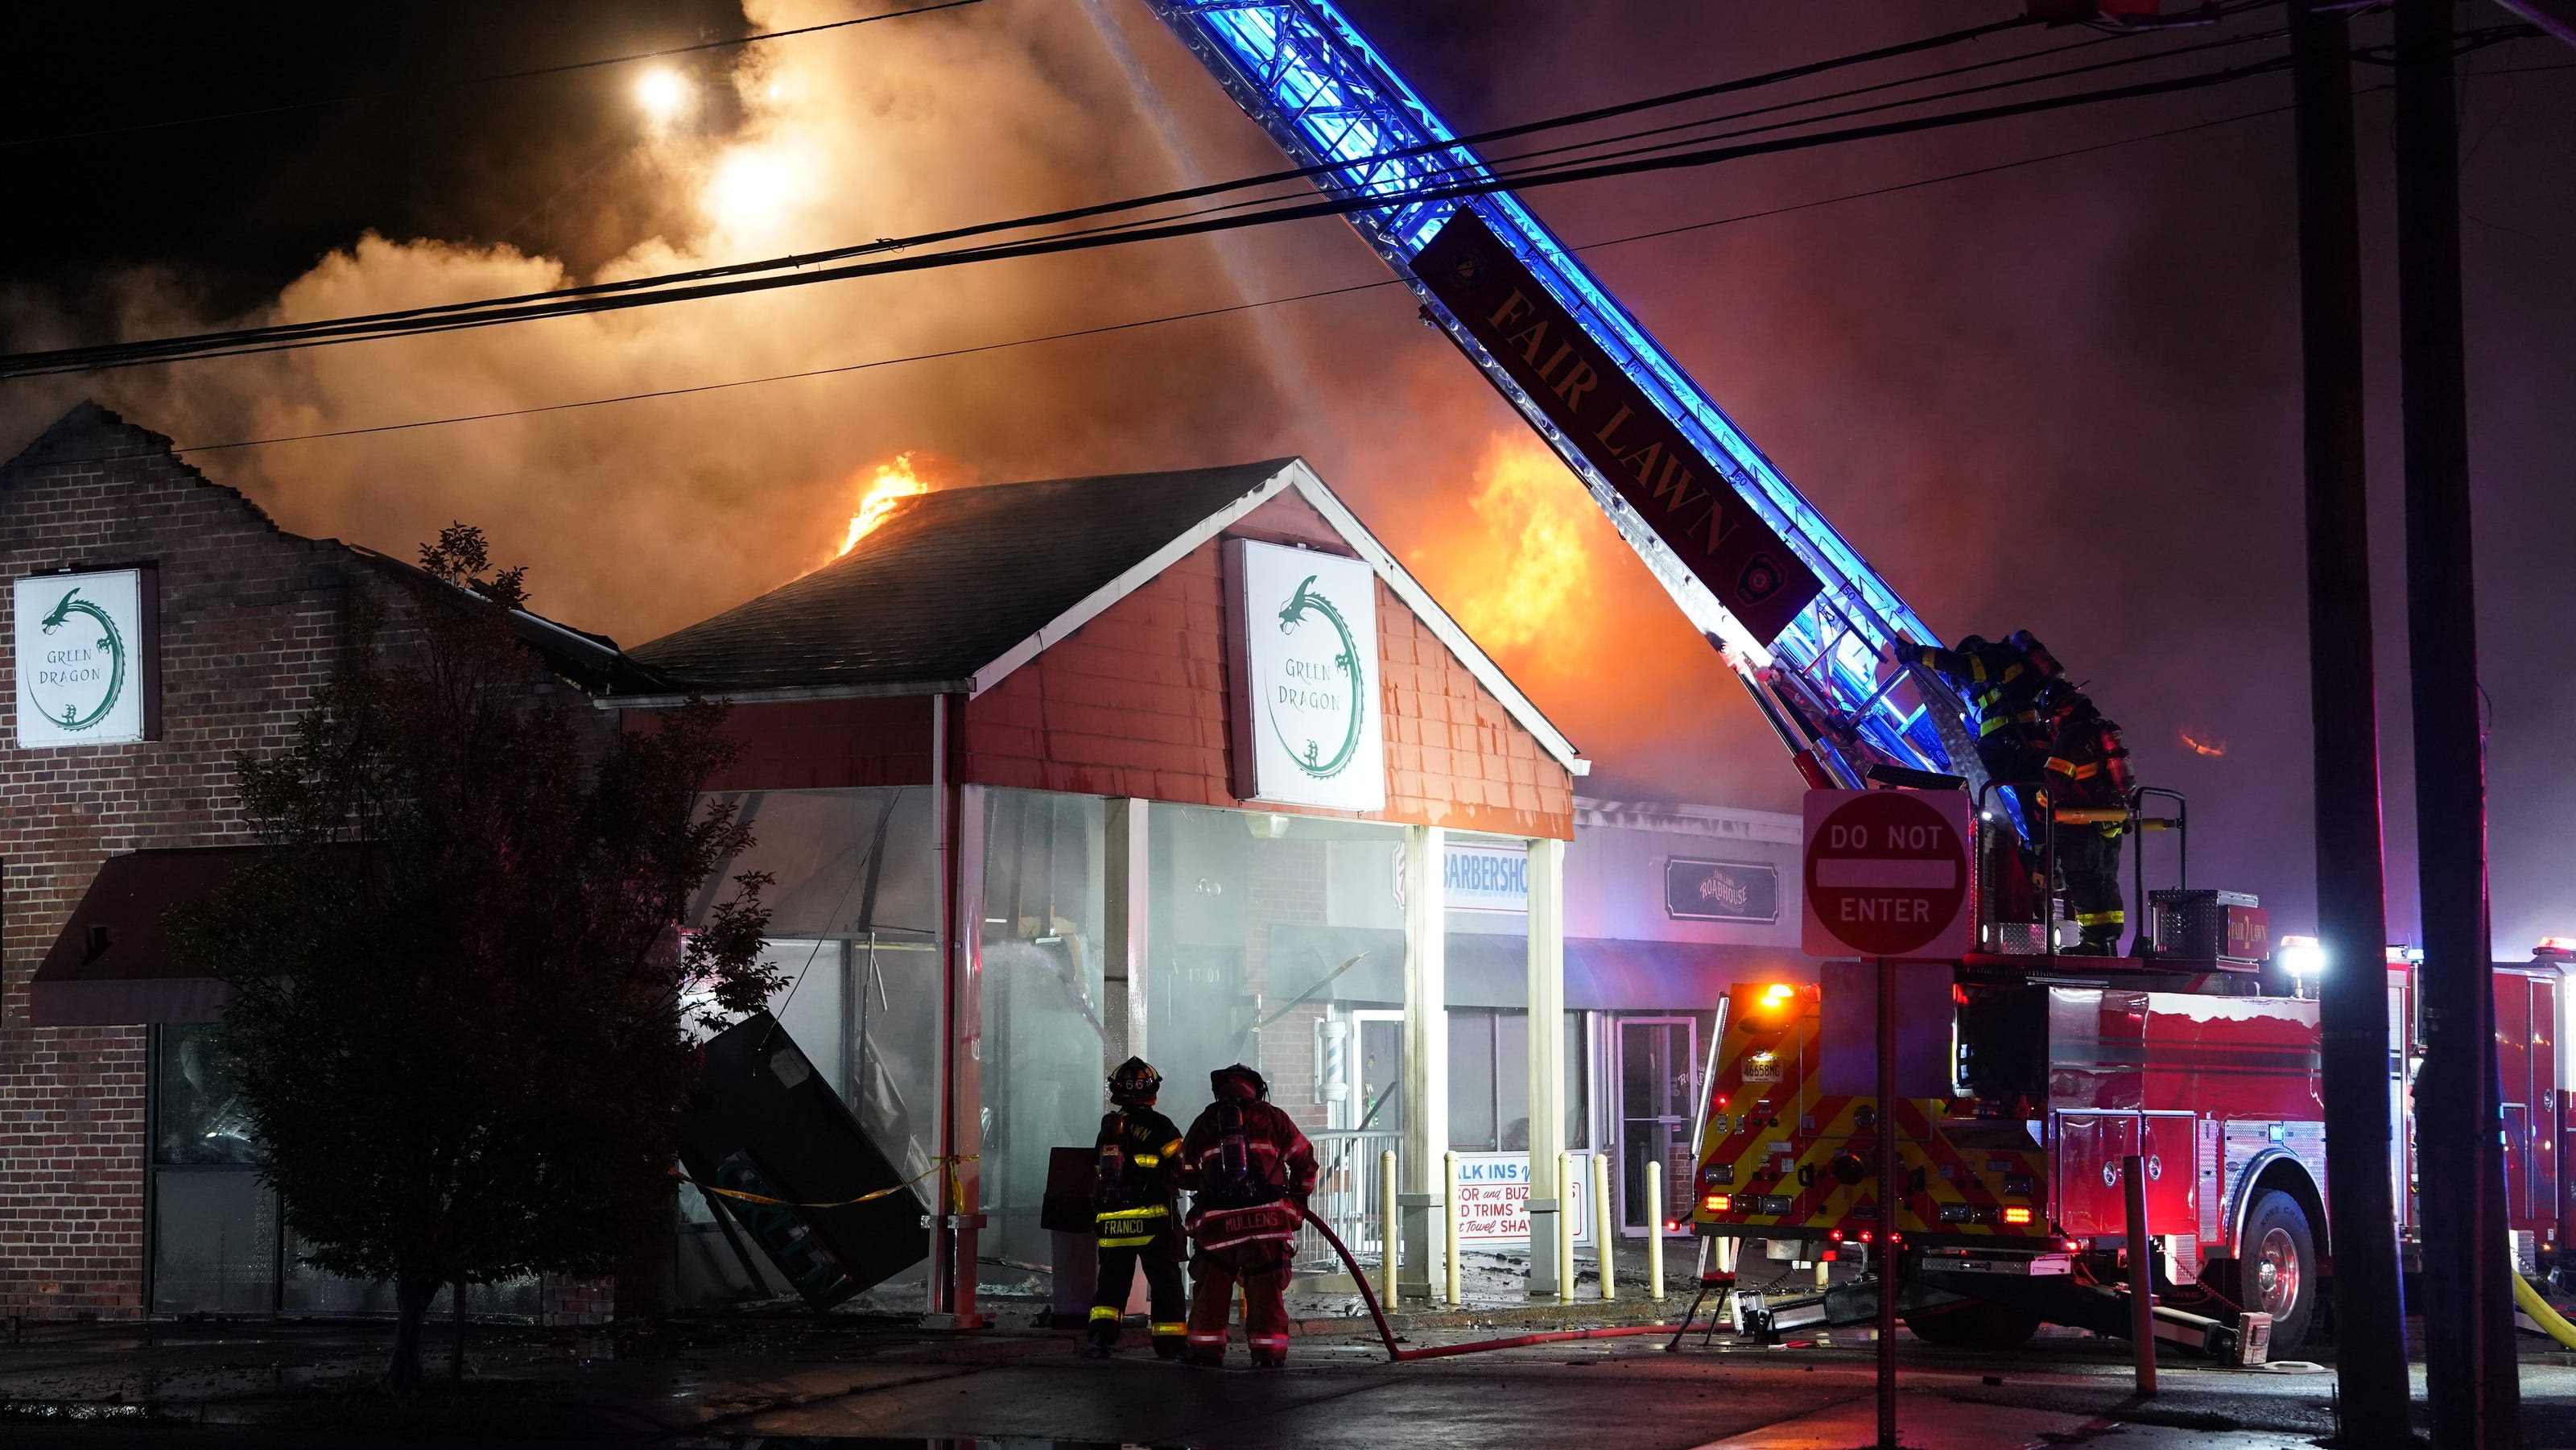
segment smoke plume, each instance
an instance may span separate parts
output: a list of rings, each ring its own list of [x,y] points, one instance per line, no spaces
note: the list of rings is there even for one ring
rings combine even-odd
[[[2191,794],[2194,881],[2260,891],[2284,930],[2305,926],[2312,894],[2290,128],[2276,115],[2073,159],[1590,252],[1604,278],[1942,634],[2034,628],[2126,728],[2143,778]],[[1594,791],[1794,809],[1797,783],[1729,676],[1514,417],[1393,288],[1249,314],[648,401],[195,455],[297,529],[400,551],[458,517],[485,525],[503,556],[530,564],[538,608],[634,642],[687,623],[810,569],[836,546],[874,468],[910,451],[944,485],[1305,455],[1600,765]],[[285,289],[259,320],[286,321],[535,289],[884,237],[1276,167],[1277,152],[1133,0],[996,4],[745,49],[729,76],[738,128],[638,127],[644,174],[695,220],[577,277],[548,257],[424,238],[358,237]],[[1343,225],[1322,220],[1248,233],[108,377],[107,401],[188,444],[330,431],[873,362],[1381,278],[1384,271]],[[2561,265],[2570,225],[2572,88],[2535,75],[2516,94],[2471,82],[2468,227],[2495,747],[2496,813],[2500,953],[2544,929],[2576,933],[2563,827],[2576,792],[2559,756],[2575,694],[2553,581],[2570,518],[2576,284]],[[1352,0],[1357,19],[1463,129],[1522,120],[1992,19],[1966,0],[1817,19],[1796,8]],[[1541,194],[1537,208],[1575,244],[1780,207],[2284,103],[2285,82]],[[2380,591],[2389,760],[2404,762],[2401,539],[2383,508]],[[2386,300],[2385,97],[2361,99],[2375,301]],[[2385,308],[2374,341],[2374,471],[2395,497],[2395,375]],[[2391,768],[2393,925],[2409,929],[2405,769]],[[137,335],[198,323],[164,287],[139,286],[130,305]],[[842,18],[826,0],[750,0],[759,28]],[[1976,58],[2065,39],[2036,31],[1979,45]]]

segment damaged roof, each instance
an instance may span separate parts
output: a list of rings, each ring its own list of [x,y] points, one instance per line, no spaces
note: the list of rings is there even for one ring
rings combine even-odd
[[[1217,514],[1264,493],[1295,460],[1274,460],[1201,469],[1097,476],[946,489],[901,499],[847,556],[744,604],[627,651],[629,658],[680,689],[703,691],[962,688],[983,669]]]

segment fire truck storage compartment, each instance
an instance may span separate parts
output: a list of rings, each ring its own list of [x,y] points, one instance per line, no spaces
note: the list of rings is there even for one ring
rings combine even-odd
[[[2061,1230],[2079,1238],[2123,1235],[2127,1228],[2122,1164],[2126,1155],[2141,1154],[2146,1166],[2148,1231],[2151,1235],[2198,1234],[2196,1117],[2193,1113],[2088,1110],[2056,1112],[2051,1176],[2055,1191],[2051,1210]]]
[[[2508,1184],[2507,1213],[2515,1224],[2556,1218],[2558,1179],[2553,1127],[2557,1076],[2554,1038],[2557,1021],[2557,971],[2543,975],[2498,968],[2494,973],[2497,1057],[2506,1136]]]

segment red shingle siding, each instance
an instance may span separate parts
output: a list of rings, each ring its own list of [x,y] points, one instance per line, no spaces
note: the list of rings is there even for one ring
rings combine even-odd
[[[1228,697],[1220,545],[1213,541],[1187,556],[966,705],[962,778],[988,785],[1235,806],[1228,769]],[[1378,591],[1379,639],[1388,758],[1388,806],[1374,818],[1520,836],[1572,837],[1572,778],[1382,582]],[[1266,534],[1295,522],[1255,513]]]
[[[932,699],[927,695],[804,701],[755,701],[737,705],[728,718],[728,729],[742,745],[742,753],[731,768],[708,786],[711,791],[816,789],[928,784],[932,778]],[[651,729],[660,712],[632,709],[622,713],[628,728]]]

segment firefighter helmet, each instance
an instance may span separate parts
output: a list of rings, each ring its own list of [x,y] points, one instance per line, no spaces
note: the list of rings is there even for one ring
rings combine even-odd
[[[1213,1095],[1221,1101],[1230,1096],[1228,1086],[1229,1079],[1241,1082],[1251,1097],[1266,1100],[1268,1092],[1267,1082],[1258,1071],[1244,1064],[1238,1063],[1213,1071],[1210,1076]]]
[[[1117,1067],[1109,1076],[1108,1085],[1111,1098],[1123,1104],[1150,1105],[1158,1095],[1162,1077],[1150,1064],[1140,1057],[1131,1057]]]

